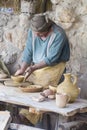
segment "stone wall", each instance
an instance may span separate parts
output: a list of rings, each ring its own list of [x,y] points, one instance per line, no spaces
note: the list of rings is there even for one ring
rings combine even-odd
[[[71,59],[70,57],[69,67],[70,71],[71,71],[76,74],[81,74],[85,73],[87,64],[87,34],[86,35],[87,29],[87,0],[70,0],[72,1],[68,0],[51,0],[53,4],[53,13],[56,15],[52,15],[53,20],[57,23],[61,25],[66,31],[69,38],[71,50]]]
[[[70,60],[67,65],[67,70],[72,73],[82,77],[85,73],[87,73],[86,69],[87,63],[87,0],[64,0],[50,0],[50,1],[52,5],[52,10],[47,11],[49,17],[56,23],[64,28],[66,32],[69,39],[71,51],[71,55]],[[7,65],[9,64],[14,66],[19,56],[23,50],[26,42],[27,34],[29,26],[30,16],[32,9],[31,9],[30,13],[28,9],[26,11],[26,5],[23,12],[23,8],[22,7],[21,13],[20,15],[6,14],[0,13],[0,47],[1,57],[5,62]],[[31,7],[30,4],[29,7]],[[33,1],[36,2],[35,0]],[[35,9],[34,12],[35,14]],[[14,68],[16,69],[15,66]],[[25,1],[21,1],[23,2]],[[22,4],[23,7],[23,3]]]

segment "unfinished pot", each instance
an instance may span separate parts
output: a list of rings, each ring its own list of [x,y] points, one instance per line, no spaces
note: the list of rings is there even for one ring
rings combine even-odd
[[[23,75],[20,75],[16,76],[11,76],[11,79],[15,82],[23,82],[24,78],[24,76]]]

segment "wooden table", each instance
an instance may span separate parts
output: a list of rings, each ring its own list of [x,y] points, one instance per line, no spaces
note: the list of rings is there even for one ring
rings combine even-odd
[[[26,93],[22,92],[19,88],[13,87],[0,86],[0,101],[2,102],[14,104],[25,107],[33,107],[37,109],[42,111],[47,112],[47,111],[50,112],[56,113],[66,117],[70,117],[76,114],[77,113],[82,113],[87,112],[87,100],[81,99],[77,99],[74,103],[70,104],[66,104],[68,105],[64,108],[58,108],[56,105],[56,104],[55,100],[47,100],[43,102],[37,102],[32,100],[32,96],[37,96],[35,97],[39,96],[39,93]]]

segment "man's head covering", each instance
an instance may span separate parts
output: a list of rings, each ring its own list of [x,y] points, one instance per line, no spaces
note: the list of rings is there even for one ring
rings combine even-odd
[[[51,26],[52,25],[52,21],[48,18],[47,19],[46,15],[34,15],[31,20],[31,29],[36,32],[43,32],[48,31],[48,30]]]

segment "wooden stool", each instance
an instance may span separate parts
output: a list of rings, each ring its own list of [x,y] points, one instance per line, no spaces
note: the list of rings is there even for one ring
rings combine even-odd
[[[0,111],[0,130],[7,130],[11,121],[11,119],[10,112],[6,111]]]

